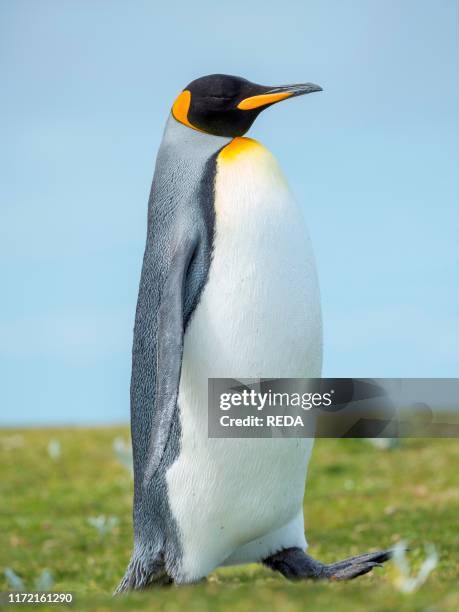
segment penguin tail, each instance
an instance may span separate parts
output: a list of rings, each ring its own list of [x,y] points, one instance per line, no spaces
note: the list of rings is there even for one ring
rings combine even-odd
[[[150,557],[146,558],[134,553],[123,577],[113,594],[115,596],[131,590],[143,590],[151,585],[164,586],[171,584],[172,580],[168,575],[166,571],[163,555],[161,554],[153,558]]]

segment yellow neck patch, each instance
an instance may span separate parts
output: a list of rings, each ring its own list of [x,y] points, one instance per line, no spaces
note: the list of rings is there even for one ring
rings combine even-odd
[[[263,149],[263,146],[257,141],[253,139],[245,137],[235,137],[231,142],[220,151],[218,159],[224,162],[229,162],[233,161],[243,153],[252,152],[256,149]]]

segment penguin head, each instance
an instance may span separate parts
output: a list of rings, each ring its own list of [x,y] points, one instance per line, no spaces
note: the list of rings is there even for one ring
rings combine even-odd
[[[290,85],[276,87],[259,85],[240,77],[218,74],[201,77],[193,81],[179,94],[172,107],[172,114],[175,119],[185,125],[196,130],[217,136],[234,137],[241,136],[247,132],[261,111],[282,100],[322,90],[320,86],[310,83]]]

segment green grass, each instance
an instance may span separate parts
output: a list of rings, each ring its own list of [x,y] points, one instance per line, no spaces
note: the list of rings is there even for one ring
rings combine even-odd
[[[0,591],[9,590],[2,569],[11,567],[30,589],[43,569],[48,568],[55,577],[54,591],[75,593],[76,607],[95,610],[129,609],[192,610],[280,610],[287,612],[306,609],[315,610],[459,610],[459,477],[459,443],[455,440],[411,440],[390,451],[381,451],[360,440],[318,440],[311,463],[305,502],[305,519],[311,554],[324,561],[331,561],[376,548],[389,546],[403,538],[414,548],[409,555],[414,567],[418,568],[424,556],[423,545],[428,542],[435,544],[440,556],[439,565],[420,589],[412,595],[401,594],[394,586],[396,570],[392,563],[350,583],[290,583],[260,566],[250,566],[219,570],[197,586],[155,589],[112,600],[111,595],[128,562],[131,546],[131,476],[114,455],[112,445],[115,437],[121,436],[128,440],[127,428],[95,428],[87,429],[0,431],[1,498],[0,547]],[[109,533],[102,537],[86,519],[99,515],[116,516],[120,523]],[[53,461],[46,450],[52,438],[61,442],[61,456]]]

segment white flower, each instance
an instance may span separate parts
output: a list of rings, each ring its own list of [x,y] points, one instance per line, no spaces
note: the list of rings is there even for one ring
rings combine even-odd
[[[96,517],[89,517],[87,520],[88,524],[95,528],[102,537],[114,530],[113,529],[117,526],[119,522],[118,518],[114,516],[106,517],[103,515]]]
[[[54,439],[52,439],[51,441],[50,439],[47,449],[48,453],[51,459],[56,460],[60,457],[61,451],[61,445],[59,441]]]
[[[133,467],[132,450],[130,445],[121,437],[118,437],[113,440],[113,450],[119,462],[133,475]]]
[[[395,580],[395,585],[397,589],[404,593],[412,593],[420,587],[426,580],[429,575],[438,564],[438,555],[434,546],[430,545],[425,545],[426,558],[422,564],[417,576],[411,575],[411,569],[406,554],[406,544],[404,541],[397,543],[393,550],[393,560],[398,571],[398,575]]]

